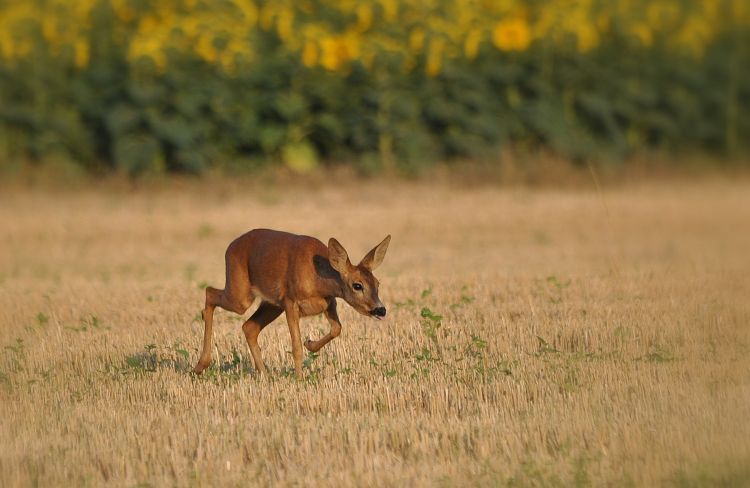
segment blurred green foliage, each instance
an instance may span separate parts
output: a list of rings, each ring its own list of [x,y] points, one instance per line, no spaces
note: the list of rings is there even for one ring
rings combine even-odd
[[[674,2],[683,18],[670,31],[642,22],[635,31],[602,1],[582,2],[593,20],[572,30],[536,32],[543,16],[568,4],[554,1],[508,2],[504,8],[484,7],[482,2],[458,2],[474,12],[466,27],[444,28],[454,14],[452,2],[435,1],[424,20],[408,15],[410,1],[368,2],[369,12],[347,11],[352,2],[242,2],[253,14],[233,26],[189,29],[180,23],[202,15],[230,17],[238,2],[92,0],[73,7],[56,0],[41,0],[20,4],[0,0],[0,95],[0,167],[16,159],[64,158],[98,174],[117,170],[132,175],[166,172],[199,173],[211,167],[248,171],[275,162],[305,172],[320,162],[347,161],[370,173],[386,167],[411,172],[442,159],[489,159],[501,146],[543,147],[575,160],[621,158],[642,149],[734,153],[747,150],[750,139],[750,34],[745,6],[733,0],[716,0],[710,33],[689,23],[702,2]],[[701,42],[682,46],[672,38],[690,36],[691,27]],[[638,8],[650,2],[623,2]]]

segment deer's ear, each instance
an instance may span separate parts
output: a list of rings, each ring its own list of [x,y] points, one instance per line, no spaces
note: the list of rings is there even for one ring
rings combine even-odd
[[[340,243],[335,238],[331,238],[328,243],[329,262],[334,269],[339,272],[342,276],[346,274],[351,265],[346,251]]]
[[[371,271],[377,268],[382,262],[386,254],[391,237],[389,234],[385,239],[368,253],[361,261],[359,265]]]

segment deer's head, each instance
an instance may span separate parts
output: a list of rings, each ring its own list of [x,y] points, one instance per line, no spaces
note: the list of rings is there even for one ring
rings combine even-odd
[[[382,321],[386,314],[386,308],[380,300],[378,294],[379,283],[373,274],[374,270],[381,264],[385,256],[391,238],[389,234],[383,241],[372,249],[356,266],[351,264],[347,252],[336,239],[330,238],[328,245],[329,261],[331,265],[341,276],[342,288],[342,298],[357,311]]]

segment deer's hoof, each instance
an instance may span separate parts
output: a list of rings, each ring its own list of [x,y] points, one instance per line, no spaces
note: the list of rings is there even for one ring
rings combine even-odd
[[[210,364],[211,363],[205,364],[200,362],[193,368],[193,373],[200,375]]]

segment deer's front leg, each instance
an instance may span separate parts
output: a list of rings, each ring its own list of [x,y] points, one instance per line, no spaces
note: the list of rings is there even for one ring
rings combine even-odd
[[[337,314],[336,305],[336,299],[331,299],[324,313],[331,327],[331,329],[329,333],[317,341],[313,341],[309,339],[305,341],[305,346],[309,351],[314,352],[318,351],[332,340],[340,335],[342,327]]]
[[[292,302],[287,302],[284,307],[287,321],[290,332],[292,345],[292,352],[294,363],[295,371],[298,378],[302,378],[302,345],[299,326],[300,312],[298,306]]]

